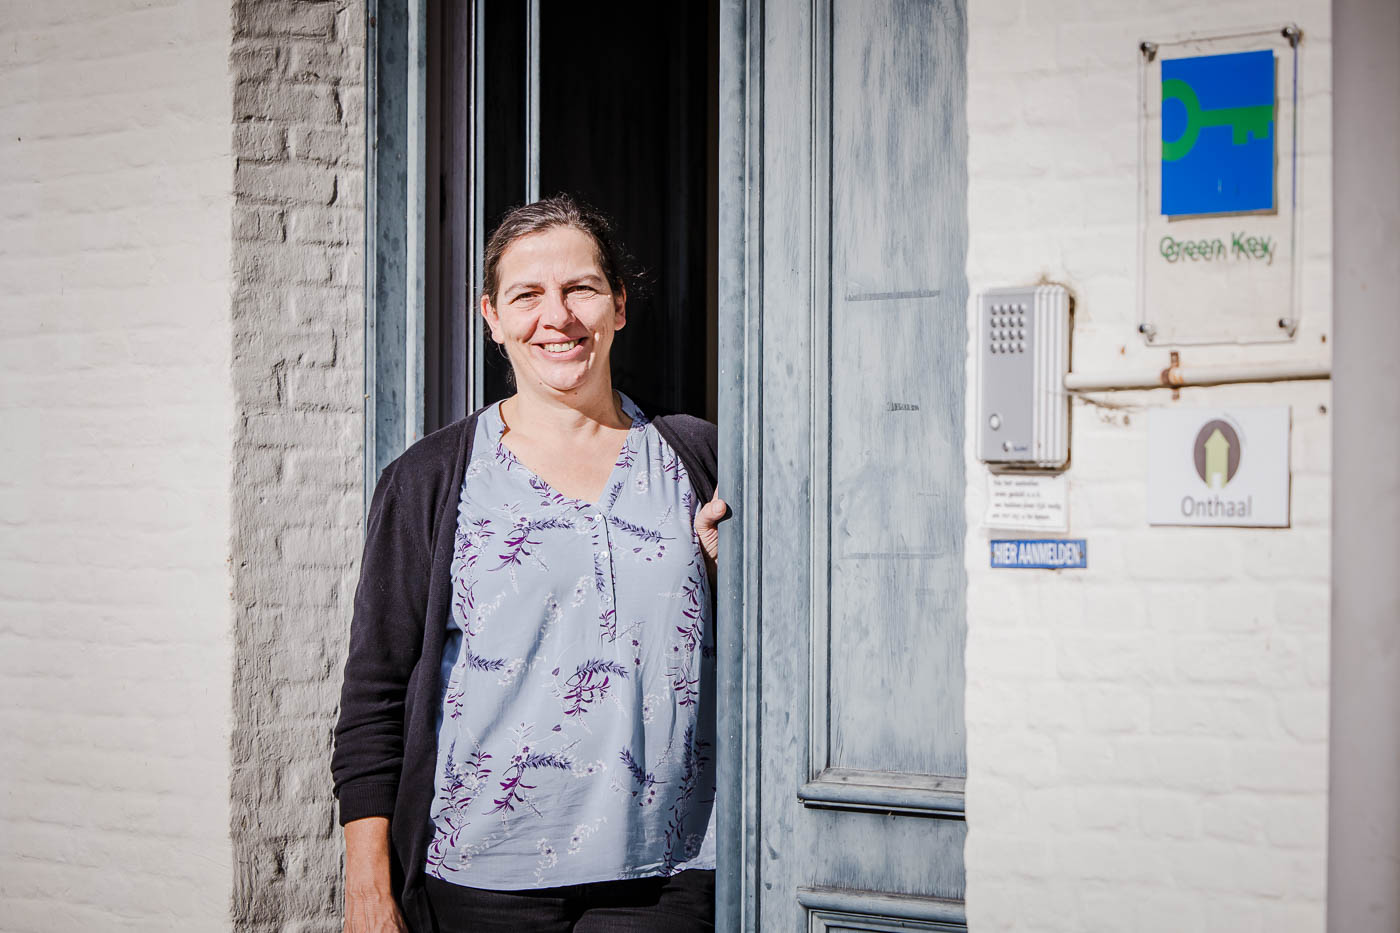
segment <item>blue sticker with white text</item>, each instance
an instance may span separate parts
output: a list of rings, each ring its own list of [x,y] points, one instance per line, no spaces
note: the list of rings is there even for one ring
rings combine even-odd
[[[1087,543],[1085,539],[1004,539],[991,541],[991,568],[1056,569],[1087,568]]]

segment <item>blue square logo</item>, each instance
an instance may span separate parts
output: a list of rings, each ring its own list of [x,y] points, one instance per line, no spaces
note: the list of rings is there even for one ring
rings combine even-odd
[[[1223,214],[1274,210],[1275,206],[1275,105],[1276,69],[1274,51],[1264,50],[1161,61],[1162,111],[1161,214],[1169,216]]]

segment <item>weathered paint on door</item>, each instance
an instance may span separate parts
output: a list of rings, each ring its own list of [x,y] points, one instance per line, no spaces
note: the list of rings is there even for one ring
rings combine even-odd
[[[723,774],[732,779],[721,830],[730,871],[720,886],[721,924],[764,931],[962,929],[964,730],[963,430],[966,281],[965,19],[962,3],[919,0],[756,0],[725,7],[721,30],[721,237],[728,238],[721,267],[723,457],[738,519],[728,531],[721,632],[730,636],[724,647]]]

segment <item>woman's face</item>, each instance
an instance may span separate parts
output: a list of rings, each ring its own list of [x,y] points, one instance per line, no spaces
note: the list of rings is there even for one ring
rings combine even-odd
[[[610,386],[609,357],[614,333],[625,325],[625,295],[613,295],[598,260],[594,241],[588,234],[571,227],[555,227],[516,239],[503,253],[497,267],[498,290],[493,304],[489,296],[483,297],[481,309],[494,340],[503,345],[512,364],[518,388],[527,391],[543,388],[561,394],[576,394],[591,387]]]

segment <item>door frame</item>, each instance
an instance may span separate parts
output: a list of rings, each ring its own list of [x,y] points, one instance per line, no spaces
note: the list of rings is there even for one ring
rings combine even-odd
[[[914,898],[842,887],[800,887],[794,892],[767,889],[782,874],[761,875],[768,853],[763,826],[788,815],[762,813],[762,747],[768,741],[769,767],[785,768],[777,748],[791,748],[792,737],[774,722],[774,738],[763,735],[762,608],[781,589],[763,592],[764,447],[782,459],[790,456],[778,438],[765,437],[766,425],[781,429],[791,421],[825,420],[819,390],[812,386],[811,409],[781,393],[784,380],[780,336],[770,348],[778,369],[764,373],[764,314],[809,301],[824,306],[820,294],[790,293],[801,258],[772,248],[783,242],[792,251],[825,249],[822,231],[814,229],[811,242],[796,246],[784,239],[786,219],[774,216],[775,227],[765,231],[764,204],[783,211],[783,197],[812,197],[812,211],[831,194],[820,189],[831,139],[814,140],[828,129],[821,121],[821,81],[831,81],[830,32],[812,33],[812,174],[809,191],[774,165],[775,188],[765,194],[766,115],[788,123],[778,128],[791,133],[805,117],[791,109],[801,91],[787,75],[799,73],[782,47],[792,12],[763,0],[722,0],[719,17],[719,194],[718,273],[720,494],[735,508],[736,518],[722,526],[718,621],[719,821],[716,929],[752,931],[759,928],[760,902],[796,896],[814,929],[851,914],[902,919],[922,928],[966,929],[963,902],[925,896]],[[795,794],[805,809],[857,810],[964,822],[962,780],[919,781],[916,793],[835,792],[821,780],[777,794]],[[804,495],[789,485],[769,501],[769,520],[792,509],[791,497]],[[776,253],[772,276],[777,291],[765,300],[764,250]],[[773,70],[774,111],[767,110],[765,72]],[[800,149],[791,139],[772,138],[773,151]],[[772,387],[774,411],[765,418],[764,383]],[[768,557],[781,556],[786,542],[768,541]],[[819,775],[825,761],[808,762],[809,779]],[[812,723],[807,748],[827,724]],[[815,2],[810,7],[831,17],[831,3]],[[769,791],[768,807],[778,807],[782,798]],[[957,874],[966,876],[959,850]],[[818,496],[815,464],[811,494]],[[790,706],[799,717],[807,703]],[[767,628],[782,627],[775,617]]]
[[[365,225],[364,416],[364,512],[383,468],[423,434],[422,370],[426,267],[424,248],[427,165],[423,148],[426,137],[427,0],[366,0]]]
[[[762,454],[762,222],[763,0],[721,0],[718,27],[718,346],[719,488],[735,516],[721,527],[721,549],[717,587],[717,817],[716,930],[756,931],[759,878],[759,787],[760,697],[757,659],[760,653],[761,488],[758,483]]]
[[[757,658],[761,490],[746,479],[757,476],[760,463],[762,324],[761,226],[762,0],[721,0],[719,7],[718,305],[720,486],[736,517],[722,526],[717,625],[717,820],[716,929],[730,931],[756,929],[758,778],[758,677],[751,659]],[[436,132],[429,109],[430,27],[448,0],[366,0],[364,468],[365,509],[382,469],[425,432],[425,337],[429,327],[429,270],[456,267],[429,257],[429,251],[454,249],[452,238],[430,233],[428,206],[439,185],[428,170],[441,156],[429,149],[453,134]],[[480,83],[472,80],[469,152],[472,193],[480,192]],[[475,283],[480,277],[481,215],[477,196],[467,204],[469,262]],[[480,60],[480,0],[464,0],[453,9],[469,11],[473,62]],[[469,358],[467,387],[480,393],[480,354]]]

